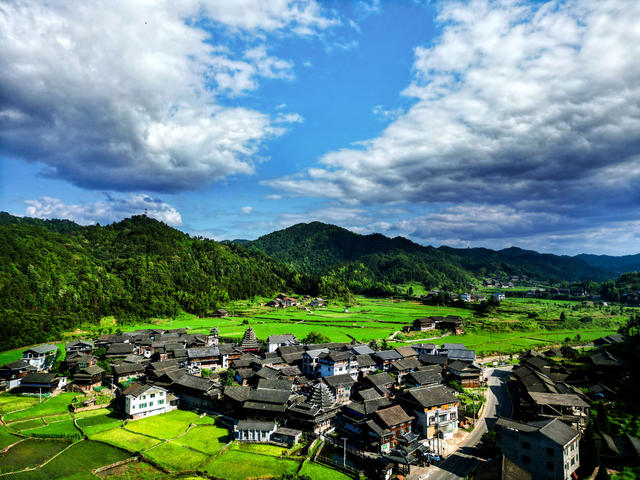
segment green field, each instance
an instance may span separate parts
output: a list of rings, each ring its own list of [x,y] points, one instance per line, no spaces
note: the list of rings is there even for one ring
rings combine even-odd
[[[40,418],[33,419],[24,421],[16,422],[8,426],[9,429],[13,431],[21,432],[25,430],[36,428],[44,426],[44,421]]]
[[[268,444],[256,443],[238,442],[231,448],[234,450],[242,451],[250,453],[256,453],[265,455],[278,456],[283,455],[286,449],[280,446]]]
[[[189,448],[171,442],[162,444],[145,452],[145,455],[162,465],[174,471],[192,470],[204,463],[209,457],[203,453],[194,451]]]
[[[77,419],[77,423],[80,428],[87,436],[95,434],[118,427],[123,424],[123,420],[118,417],[115,413],[110,410],[105,408],[91,411],[80,412],[75,415]]]
[[[5,393],[0,395],[0,414],[4,414],[18,410],[24,409],[32,406],[39,403],[38,397],[30,397],[8,394],[10,393]]]
[[[81,433],[75,426],[72,420],[64,420],[52,423],[51,423],[46,426],[24,430],[22,433],[29,436],[55,435],[76,436],[80,437]]]
[[[208,454],[212,454],[218,451],[227,443],[231,440],[229,432],[226,428],[222,428],[217,426],[198,426],[192,428],[187,434],[172,441],[172,443],[192,448]]]
[[[351,477],[339,471],[320,464],[308,461],[304,464],[299,473],[300,476],[304,475],[308,476],[314,480],[351,480]]]
[[[46,399],[41,403],[39,403],[26,410],[18,411],[4,415],[4,420],[8,423],[23,419],[42,417],[68,412],[70,404],[77,394],[75,393],[61,393],[55,396]]]
[[[101,443],[85,440],[78,442],[40,469],[12,476],[12,479],[21,480],[47,480],[63,478],[76,480],[97,479],[90,472],[96,468],[114,463],[129,458],[130,454],[120,449]]]
[[[132,431],[163,439],[170,439],[184,433],[191,424],[214,424],[216,419],[208,416],[201,417],[197,414],[189,411],[181,410],[174,410],[165,414],[153,416],[129,422],[126,428]]]
[[[108,480],[156,480],[159,478],[165,478],[167,475],[145,462],[136,461],[130,463],[125,466],[118,469],[118,472],[108,476]]]
[[[300,465],[298,460],[278,458],[274,456],[257,454],[231,449],[210,462],[206,465],[205,470],[212,475],[229,480],[244,480],[251,477],[279,477],[286,473],[295,475]]]
[[[150,448],[160,443],[160,441],[152,438],[127,431],[121,428],[115,428],[91,435],[90,434],[90,439],[110,444],[127,450],[133,452],[142,451]]]
[[[10,448],[7,452],[0,454],[0,473],[14,472],[22,469],[39,465],[59,452],[68,446],[71,442],[56,440],[33,439],[31,438],[17,444]]]
[[[2,427],[0,427],[0,449],[2,449],[6,447],[15,443],[21,439],[21,437],[13,435],[8,432]]]

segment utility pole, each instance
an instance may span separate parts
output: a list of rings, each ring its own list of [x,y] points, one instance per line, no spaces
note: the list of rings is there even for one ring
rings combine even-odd
[[[472,397],[472,406],[473,424],[474,428],[476,423],[475,421],[476,419],[475,408],[475,395],[472,391],[471,393]]]
[[[347,437],[343,438],[343,443],[344,447],[343,454],[343,467],[346,467],[346,438]]]

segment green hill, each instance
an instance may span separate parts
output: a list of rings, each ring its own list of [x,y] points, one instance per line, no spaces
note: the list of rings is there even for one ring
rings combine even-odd
[[[59,337],[61,332],[75,327],[86,321],[96,321],[103,315],[115,315],[120,319],[172,316],[182,310],[204,316],[228,300],[271,294],[281,291],[306,289],[305,279],[289,268],[257,251],[250,251],[235,245],[223,245],[211,240],[191,237],[160,222],[144,216],[136,216],[112,225],[82,227],[71,222],[49,221],[34,221],[6,215],[1,215],[0,236],[0,329],[4,334],[0,340],[0,350]]]
[[[444,247],[437,248],[421,246],[402,237],[390,238],[380,234],[360,235],[336,226],[315,222],[307,224],[299,224],[261,237],[246,245],[262,251],[299,271],[322,275],[332,273],[357,291],[366,291],[374,284],[419,281],[427,287],[463,287],[475,277],[495,275],[523,275],[548,282],[605,280],[616,276],[614,272],[589,264],[580,258],[540,253],[514,248],[497,251],[481,248],[459,249]]]

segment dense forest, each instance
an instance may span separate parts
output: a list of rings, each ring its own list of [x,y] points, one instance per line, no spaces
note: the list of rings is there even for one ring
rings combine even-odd
[[[137,216],[109,226],[82,227],[70,222],[15,218],[15,223],[5,214],[0,217],[0,322],[0,350],[59,337],[60,332],[74,327],[86,321],[96,321],[103,315],[115,315],[120,321],[158,316],[173,316],[181,310],[205,316],[227,300],[272,294],[281,291],[317,291],[320,279],[309,275],[299,275],[291,269],[259,252],[200,238],[193,238],[162,223],[144,216]]]
[[[447,247],[424,247],[402,237],[389,238],[380,234],[360,235],[336,226],[315,222],[307,224],[299,224],[264,236],[252,242],[244,242],[246,246],[260,250],[300,271],[318,274],[325,274],[332,272],[356,290],[366,289],[371,283],[401,283],[411,281],[421,282],[428,288],[438,286],[443,287],[467,283],[474,277],[523,275],[547,282],[607,280],[617,276],[615,272],[588,263],[581,258],[546,254],[515,248],[510,248],[497,251],[483,248],[458,249]]]
[[[513,248],[499,251],[484,249],[460,249],[424,247],[401,237],[389,238],[379,234],[359,235],[339,227],[316,222],[296,225],[249,242],[219,242],[199,237],[193,237],[145,216],[136,216],[108,226],[81,226],[67,220],[45,220],[13,216],[0,211],[0,332],[0,350],[59,338],[62,332],[88,322],[97,322],[102,316],[113,315],[121,322],[153,317],[171,317],[183,311],[205,317],[227,301],[286,292],[345,299],[352,293],[391,295],[401,283],[418,282],[427,288],[461,289],[485,275],[524,275],[549,282],[604,281],[589,290],[604,292],[603,297],[617,300],[627,290],[640,288],[640,275],[627,274],[615,280],[612,272],[578,258],[542,254]]]

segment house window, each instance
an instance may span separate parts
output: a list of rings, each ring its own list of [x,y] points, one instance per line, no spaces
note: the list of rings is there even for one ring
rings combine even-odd
[[[164,400],[159,400],[158,403],[160,405],[164,404]]]
[[[530,443],[525,441],[522,441],[521,444],[522,448],[525,449],[530,449]]]
[[[447,418],[447,416],[445,413],[444,415],[440,415],[439,417],[439,421],[442,422],[446,422]]]
[[[530,457],[526,455],[522,455],[522,459],[523,463],[528,464],[530,464],[531,460],[531,458]]]
[[[570,451],[574,451],[575,445],[573,442],[570,446]]]
[[[576,460],[574,456],[571,460],[571,465],[573,466],[575,464],[575,460]]]
[[[153,406],[153,401],[149,402],[149,405],[150,407]]]
[[[554,451],[553,448],[549,447],[547,447],[546,450],[546,452],[548,456],[552,456],[554,455]]]
[[[154,393],[150,395],[150,398],[155,398],[155,393]]]
[[[552,471],[554,470],[554,466],[553,462],[546,462],[546,469]]]

